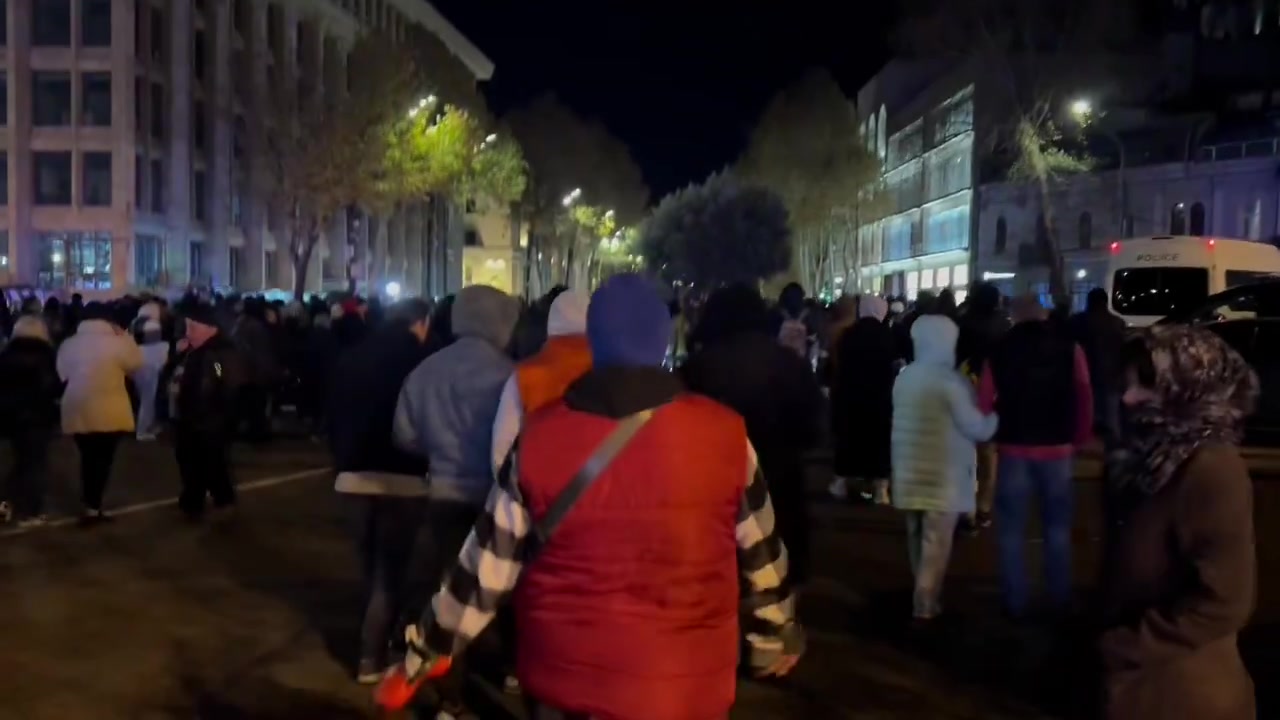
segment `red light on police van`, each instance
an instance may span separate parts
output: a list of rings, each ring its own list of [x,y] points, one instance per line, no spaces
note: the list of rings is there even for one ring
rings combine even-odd
[[[1110,245],[1110,251],[1114,254],[1119,252],[1120,246],[1120,242],[1112,242]]]
[[[1215,247],[1216,243],[1216,239],[1209,239],[1208,242],[1208,247],[1211,249]]]

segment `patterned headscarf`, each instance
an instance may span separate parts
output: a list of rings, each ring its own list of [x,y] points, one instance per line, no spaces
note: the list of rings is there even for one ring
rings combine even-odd
[[[1257,376],[1248,363],[1216,334],[1201,328],[1169,325],[1151,327],[1144,331],[1142,338],[1151,358],[1156,398],[1152,402],[1124,408],[1126,424],[1119,460],[1122,472],[1121,483],[1135,485],[1148,495],[1159,491],[1202,444],[1213,442],[1235,444],[1239,443],[1245,418],[1253,411],[1259,388]]]

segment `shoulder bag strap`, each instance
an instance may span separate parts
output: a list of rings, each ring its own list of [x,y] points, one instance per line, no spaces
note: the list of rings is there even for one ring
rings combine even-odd
[[[545,515],[533,527],[533,548],[535,552],[545,545],[571,509],[583,494],[652,417],[654,409],[647,409],[624,418],[599,445],[561,493],[557,496]]]

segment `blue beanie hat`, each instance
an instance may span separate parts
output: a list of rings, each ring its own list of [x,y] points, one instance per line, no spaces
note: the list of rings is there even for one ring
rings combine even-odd
[[[587,334],[595,367],[627,366],[634,367],[657,367],[663,364],[672,331],[672,320],[666,303],[661,299],[655,285],[645,277],[635,274],[620,274],[609,278],[591,297],[587,315]]]

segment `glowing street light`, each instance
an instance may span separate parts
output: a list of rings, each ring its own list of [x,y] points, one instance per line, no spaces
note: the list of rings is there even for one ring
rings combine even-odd
[[[387,296],[394,300],[399,298],[402,290],[401,286],[398,282],[392,281],[387,283],[384,289]]]
[[[1071,102],[1069,109],[1073,117],[1078,121],[1085,121],[1093,112],[1093,107],[1091,101],[1085,98],[1078,98]]]
[[[567,208],[571,206],[581,197],[582,191],[580,188],[575,188],[562,199],[563,206]]]
[[[496,133],[490,133],[485,139],[485,143],[493,143],[497,141],[498,137]]]
[[[51,256],[51,260],[54,264],[58,264],[62,262],[63,258],[62,254],[59,252],[54,252]]]

